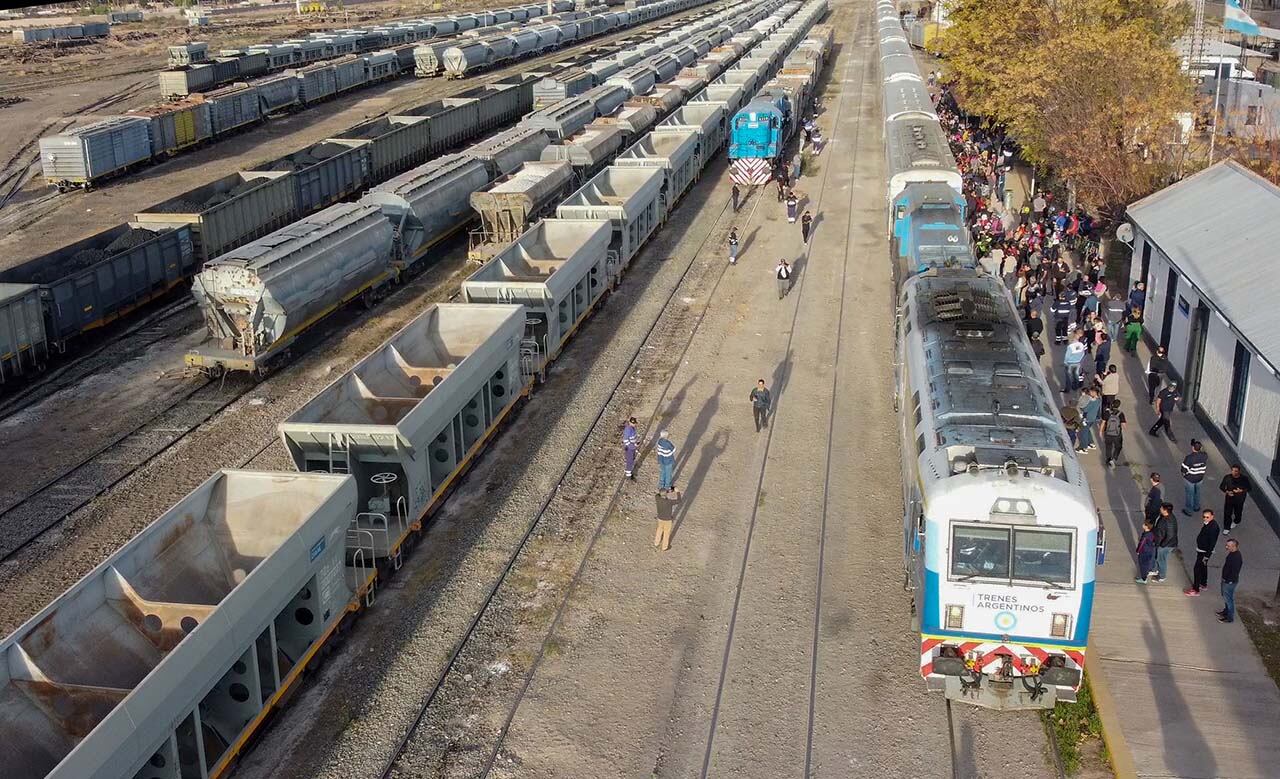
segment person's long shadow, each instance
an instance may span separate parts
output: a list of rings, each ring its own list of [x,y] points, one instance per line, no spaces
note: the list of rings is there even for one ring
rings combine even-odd
[[[695,374],[672,397],[656,420],[654,426],[650,429],[639,431],[645,439],[637,455],[636,465],[637,469],[652,451],[656,445],[659,434],[678,416],[688,391],[699,375]]]
[[[760,228],[757,224],[751,231],[742,242],[740,248],[740,256],[745,255],[747,251],[754,241],[756,235]]]
[[[693,500],[696,496],[699,488],[715,460],[727,450],[730,437],[728,429],[721,428],[716,431],[711,440],[702,445],[699,449],[698,459],[686,483],[686,489],[672,528],[672,538],[678,532]]]
[[[696,442],[708,430],[711,421],[718,409],[721,395],[724,385],[718,384],[711,396],[707,398],[694,420],[688,431],[683,435],[684,446],[680,447],[676,457],[675,476],[678,478],[685,464],[689,460]]]
[[[781,397],[790,377],[793,358],[791,350],[789,348],[786,356],[774,369],[769,386],[772,404],[769,416],[770,421],[776,412]]]

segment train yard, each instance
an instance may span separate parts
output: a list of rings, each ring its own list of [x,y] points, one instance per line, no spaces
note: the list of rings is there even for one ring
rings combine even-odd
[[[773,774],[1047,776],[1044,738],[1034,717],[952,709],[918,685],[917,638],[907,624],[896,540],[878,549],[882,516],[855,507],[898,504],[888,322],[891,278],[880,231],[882,181],[872,8],[861,4],[768,0],[688,15],[761,21],[756,40],[657,114],[649,135],[632,128],[617,159],[547,150],[597,142],[580,124],[510,165],[568,161],[575,187],[555,189],[559,208],[519,206],[526,222],[469,264],[453,229],[433,243],[433,262],[400,279],[370,311],[341,306],[298,337],[290,353],[267,377],[191,375],[175,365],[202,340],[191,306],[175,304],[1,406],[0,433],[32,449],[69,431],[44,429],[86,395],[127,419],[69,419],[93,445],[63,446],[25,475],[17,462],[0,498],[2,629],[7,634],[181,500],[221,490],[257,493],[242,476],[208,477],[226,467],[268,472],[327,471],[325,500],[352,503],[346,562],[352,620],[326,615],[323,626],[346,634],[306,652],[308,678],[250,751],[242,743],[215,694],[247,672],[211,675],[203,741],[199,714],[156,751],[141,777],[178,776],[161,757],[236,777],[709,776]],[[731,114],[784,65],[819,21],[833,27],[835,43],[798,95],[823,95],[818,121],[833,147],[796,184],[820,224],[813,246],[801,245],[768,191],[752,190],[739,213],[729,207],[726,125]],[[618,427],[633,414],[649,435],[670,427],[683,446],[677,479],[690,493],[671,554],[650,553],[652,494],[619,477]],[[323,544],[311,547],[311,584],[289,579],[274,627],[246,649],[253,693],[266,703],[302,673],[294,619],[330,559]],[[781,398],[772,428],[752,441],[742,398],[758,373]],[[595,94],[595,118],[687,76],[679,67],[613,103],[608,91]],[[774,257],[791,257],[800,277],[785,302],[772,300]],[[744,236],[744,265],[727,266],[723,248],[731,226]],[[729,90],[729,73],[760,69],[747,88]],[[851,391],[868,410],[852,419],[842,411]],[[641,452],[642,474],[652,479],[651,439]],[[511,302],[525,302],[533,326],[517,320]],[[122,579],[148,597],[130,563]],[[287,662],[264,659],[264,637]],[[340,546],[345,522],[326,536]],[[796,529],[796,515],[822,518]],[[893,711],[876,702],[894,694]]]

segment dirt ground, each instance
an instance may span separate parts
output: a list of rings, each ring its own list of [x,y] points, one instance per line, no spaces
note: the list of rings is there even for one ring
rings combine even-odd
[[[0,178],[5,181],[0,198],[0,270],[127,221],[134,213],[193,187],[305,147],[369,117],[461,91],[512,71],[507,69],[460,82],[405,79],[362,90],[256,128],[120,180],[90,193],[53,194],[39,174],[37,139],[75,124],[159,102],[156,73],[165,67],[168,46],[199,39],[215,50],[298,36],[309,31],[439,13],[430,4],[374,1],[343,12],[301,18],[277,9],[230,16],[194,33],[171,18],[117,26],[111,38],[72,47],[23,46],[0,34]],[[452,0],[441,5],[443,12],[502,6],[493,1]],[[13,197],[4,202],[11,174],[25,170],[26,182]]]

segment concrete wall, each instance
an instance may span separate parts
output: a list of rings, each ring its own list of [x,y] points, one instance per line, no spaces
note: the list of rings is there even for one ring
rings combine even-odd
[[[1280,380],[1256,354],[1251,355],[1249,379],[1244,401],[1244,409],[1238,437],[1227,428],[1233,367],[1238,336],[1223,317],[1217,313],[1211,300],[1204,299],[1210,310],[1205,349],[1195,410],[1197,415],[1221,448],[1241,463],[1256,485],[1255,494],[1261,504],[1269,503],[1269,518],[1275,526],[1280,520],[1280,486],[1271,482],[1270,476],[1280,431]],[[1174,373],[1186,384],[1193,316],[1202,298],[1191,281],[1179,271],[1175,304],[1168,341],[1168,357]],[[1153,243],[1147,279],[1146,334],[1153,344],[1161,341],[1169,260]],[[1210,462],[1209,506],[1217,506],[1216,485],[1229,463]],[[1132,274],[1135,281],[1141,272],[1141,259],[1147,237],[1138,229],[1134,244]]]
[[[1275,139],[1280,132],[1280,92],[1272,85],[1258,81],[1234,79],[1224,80],[1219,90],[1214,79],[1210,76],[1201,83],[1201,92],[1211,97],[1217,94],[1222,115],[1219,132],[1242,138]]]

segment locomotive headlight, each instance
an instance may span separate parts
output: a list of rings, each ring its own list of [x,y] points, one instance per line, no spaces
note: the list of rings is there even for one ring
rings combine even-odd
[[[945,628],[956,630],[963,628],[964,608],[962,605],[949,604],[946,607]]]
[[[1062,638],[1066,638],[1070,630],[1071,622],[1071,615],[1063,613],[1056,613],[1052,615],[1051,628],[1051,636]]]

